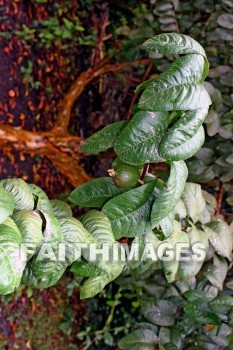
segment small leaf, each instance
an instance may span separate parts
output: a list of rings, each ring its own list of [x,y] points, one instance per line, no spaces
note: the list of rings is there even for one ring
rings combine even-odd
[[[221,323],[219,317],[214,313],[210,311],[206,302],[201,299],[199,299],[186,304],[185,303],[184,310],[186,317],[190,318],[194,320],[199,323],[204,324],[220,325]]]
[[[118,345],[120,349],[125,350],[154,350],[156,345],[158,344],[158,339],[156,335],[152,330],[148,329],[137,329],[123,337],[119,342]]]
[[[140,111],[136,113],[117,139],[114,147],[115,151],[121,160],[129,164],[134,165],[140,165],[145,163],[158,162],[163,161],[163,160],[158,153],[159,144],[166,130],[168,125],[169,117],[168,113],[164,112],[148,112]]]
[[[50,202],[52,206],[54,216],[57,218],[67,217],[71,216],[72,218],[72,211],[69,205],[66,203],[62,201],[54,199],[55,200],[51,200]]]
[[[208,112],[208,108],[204,108],[193,111],[190,111],[183,114],[177,122],[170,128],[168,130],[164,136],[159,147],[159,152],[161,156],[168,160],[177,160],[186,159],[190,157],[196,153],[201,147],[204,142],[203,134],[203,130],[204,129],[200,128]]]
[[[92,207],[101,208],[107,201],[116,196],[124,192],[124,191],[115,185],[110,177],[102,177],[90,181],[82,185],[77,188],[70,194],[69,199],[74,204],[86,207]]]
[[[225,259],[216,255],[214,255],[213,262],[213,264],[209,264],[205,266],[205,268],[203,272],[204,275],[214,287],[218,288],[219,291],[223,290],[223,284],[227,274],[228,268],[228,267],[227,263]]]
[[[83,152],[93,154],[91,153],[96,153],[105,151],[110,148],[114,147],[114,144],[116,139],[124,128],[127,125],[128,121],[120,121],[107,126],[101,130],[89,137],[80,148]]]
[[[189,216],[193,221],[195,223],[198,221],[201,216],[201,214],[204,209],[206,205],[205,200],[202,193],[201,187],[199,184],[191,183],[186,183],[184,191],[182,195],[182,199],[185,205],[187,212]]]
[[[117,196],[106,203],[102,210],[104,214],[108,217],[111,223],[115,239],[119,239],[122,237],[134,237],[142,234],[150,229],[150,207],[153,199],[151,195],[155,187],[156,181],[152,181],[147,184],[131,190],[118,196]]]
[[[5,180],[1,180],[0,183],[0,187],[2,187],[9,192],[10,192],[14,195],[15,201],[15,210],[33,210],[34,206],[34,199],[31,191],[29,187],[25,181],[21,179],[7,179]]]
[[[104,271],[99,268],[94,262],[90,262],[84,259],[80,260],[82,261],[77,261],[73,263],[70,270],[73,274],[77,276],[90,277],[95,277],[103,274]]]
[[[0,224],[6,220],[7,218],[8,217],[13,214],[13,212],[15,205],[15,199],[13,194],[9,192],[8,192],[3,188],[0,187]]]
[[[171,166],[170,175],[168,180],[156,198],[151,211],[151,221],[153,228],[163,219],[174,209],[180,198],[183,192],[188,173],[186,165],[183,161],[178,161],[176,162],[172,162]]]

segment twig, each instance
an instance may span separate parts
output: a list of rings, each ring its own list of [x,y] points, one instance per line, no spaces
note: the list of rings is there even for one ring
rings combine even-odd
[[[126,118],[126,120],[129,120],[131,115],[131,110],[136,101],[139,94],[140,93],[135,93],[131,101],[130,106],[127,113]],[[153,66],[153,65],[154,64],[150,63],[145,72],[141,82],[142,83],[146,80],[149,75],[151,70]]]
[[[223,198],[224,189],[223,184],[220,180],[219,193],[217,202],[216,215],[218,217],[219,217],[221,213],[221,209]]]
[[[81,94],[86,86],[94,79],[99,76],[106,73],[119,71],[123,69],[150,63],[152,61],[149,59],[143,59],[130,62],[124,62],[113,64],[107,64],[103,65],[103,61],[97,66],[93,68],[90,68],[86,71],[81,73],[77,79],[73,84],[63,100],[60,105],[60,110],[58,114],[57,119],[52,130],[54,133],[61,134],[66,134],[68,131],[69,121],[70,123],[71,112],[73,105],[76,100]],[[105,61],[106,64],[106,58]]]
[[[149,169],[150,164],[148,163],[147,162],[144,166],[142,174],[140,180],[142,182],[144,182],[144,179]]]

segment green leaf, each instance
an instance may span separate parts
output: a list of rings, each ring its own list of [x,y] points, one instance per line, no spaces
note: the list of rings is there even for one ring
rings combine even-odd
[[[25,181],[21,179],[7,179],[5,180],[1,180],[0,183],[0,187],[3,187],[6,191],[10,192],[14,195],[15,201],[15,210],[33,210],[34,208],[34,200],[33,196],[29,187]]]
[[[116,196],[124,192],[124,191],[115,185],[110,177],[102,177],[90,181],[82,185],[77,188],[70,194],[69,199],[74,204],[86,207],[94,207],[101,208],[107,201]]]
[[[207,107],[212,103],[207,91],[203,85],[200,82],[204,73],[205,60],[201,55],[192,55],[186,56],[176,59],[166,71],[161,74],[159,78],[143,83],[143,85],[139,86],[138,90],[145,88],[145,90],[139,100],[139,108],[149,111],[162,111],[185,110],[195,110],[199,108]]]
[[[173,327],[167,328],[169,327],[161,327],[159,333],[159,339],[162,344],[167,345],[165,344],[171,343],[178,347],[177,348],[177,349],[181,348],[182,344],[182,336],[179,328]]]
[[[196,153],[202,145],[204,141],[203,134],[203,130],[204,129],[200,128],[208,112],[208,108],[204,108],[193,111],[189,111],[183,114],[177,122],[170,128],[168,130],[164,136],[159,147],[159,152],[161,156],[167,160],[177,160],[186,159],[190,157]]]
[[[47,212],[53,212],[51,203],[45,192],[39,187],[33,184],[30,184],[28,185],[32,193],[36,198],[36,209],[38,209]]]
[[[174,224],[175,214],[174,210],[173,210],[163,219],[159,222],[160,227],[162,231],[165,236],[165,237],[169,237],[173,232],[174,228]]]
[[[26,263],[26,253],[24,247],[21,243],[22,243],[22,238],[20,233],[17,227],[12,219],[9,218],[0,225],[0,233],[1,231],[0,240],[0,294],[5,295],[14,292],[17,287],[19,286],[21,279]]]
[[[177,274],[177,277],[182,280],[187,280],[195,276],[200,270],[203,265],[208,249],[209,245],[208,239],[203,231],[199,230],[193,226],[189,231],[187,237],[188,235],[189,243],[189,248],[183,251],[183,255],[182,253],[183,258],[180,262]],[[200,253],[192,248],[195,243],[201,243],[204,247],[200,247],[202,252],[202,256],[200,257],[199,255]],[[198,259],[195,258],[197,257]]]
[[[77,276],[90,277],[95,277],[103,274],[104,271],[99,268],[94,262],[90,262],[85,259],[80,260],[82,261],[77,261],[73,263],[70,270],[73,274]]]
[[[38,251],[32,258],[32,263],[31,268],[32,266],[33,273],[37,278],[41,278],[46,275],[52,273],[52,271],[56,270],[56,266],[58,261],[59,244],[62,243],[62,237],[61,228],[59,223],[57,219],[50,213],[43,212],[41,211],[42,218],[45,223],[45,227],[43,232],[44,238]]]
[[[15,199],[12,193],[7,192],[5,189],[0,187],[0,224],[6,220],[7,218],[8,217],[13,214],[13,212],[15,205]]]
[[[155,303],[149,303],[145,304],[142,308],[142,313],[145,318],[154,324],[161,326],[170,326],[174,325],[175,321],[175,316],[177,309],[177,307],[169,301],[165,300],[159,300]]]
[[[95,210],[91,210],[82,216],[80,220],[83,225],[86,229],[88,231],[96,238],[99,243],[114,243],[115,239],[112,231],[111,224],[107,216],[102,212]]]
[[[80,245],[81,243],[85,244],[96,243],[96,240],[92,236],[84,227],[80,221],[72,217],[67,217],[63,218],[59,218],[59,222],[61,227],[61,231],[63,236],[63,240],[65,243],[65,258],[66,262],[70,265],[71,264],[79,258],[80,258],[81,254]]]
[[[209,264],[205,266],[203,273],[204,275],[214,287],[218,288],[219,291],[223,290],[223,284],[227,275],[228,267],[227,263],[225,259],[216,255],[214,255],[213,262],[213,264]]]
[[[187,211],[188,215],[193,221],[195,223],[200,219],[202,211],[203,211],[206,205],[206,203],[202,193],[201,187],[199,184],[191,183],[186,183],[184,191],[181,197],[183,201]]]
[[[154,350],[156,345],[158,344],[158,339],[156,335],[152,330],[148,329],[138,329],[128,334],[121,339],[118,344],[119,348],[123,350]]]
[[[93,296],[100,292],[108,283],[112,281],[119,276],[123,269],[124,265],[124,261],[121,261],[121,257],[124,257],[124,252],[123,248],[119,243],[115,241],[110,222],[107,217],[103,213],[96,210],[92,210],[82,216],[81,221],[86,229],[90,232],[94,239],[96,239],[96,248],[103,244],[108,244],[108,248],[112,250],[112,254],[116,251],[122,250],[120,255],[118,255],[118,258],[114,258],[114,255],[109,255],[109,259],[103,259],[102,256],[95,262],[98,268],[99,268],[104,272],[97,276],[91,277],[85,282],[81,289],[80,298],[88,298]]]
[[[107,126],[101,130],[89,137],[80,148],[83,152],[90,153],[96,153],[105,151],[110,148],[114,147],[115,140],[124,128],[127,125],[128,121],[120,121]]]
[[[186,317],[193,319],[196,322],[203,324],[207,324],[220,325],[221,323],[219,317],[214,313],[210,311],[206,302],[201,299],[197,299],[199,300],[193,301],[184,305],[184,310]]]
[[[218,254],[231,260],[232,249],[233,247],[233,241],[232,234],[227,223],[221,220],[211,222],[203,226],[203,228],[210,241],[215,250]]]
[[[42,229],[42,220],[40,216],[37,212],[33,211],[30,211],[23,210],[16,212],[12,217],[12,218],[16,224],[20,232],[22,237],[22,241],[25,246],[27,254],[27,259],[29,260],[35,253],[37,248],[43,240]]]
[[[116,197],[107,202],[104,206],[102,210],[104,214],[108,217],[111,223],[113,232],[116,240],[122,237],[134,237],[142,234],[150,229],[150,209],[153,199],[151,195],[155,187],[156,181],[152,181],[147,184],[131,190]]]
[[[178,161],[176,162],[172,162],[171,166],[169,179],[161,190],[158,196],[155,200],[154,204],[151,211],[151,221],[153,228],[172,211],[173,211],[181,196],[183,192],[188,173],[186,165],[183,161]]]
[[[72,218],[72,211],[69,205],[66,203],[62,201],[54,199],[55,200],[51,200],[50,202],[52,206],[53,213],[56,218],[69,217],[71,216]]]
[[[149,39],[142,44],[143,49],[149,52],[157,52],[165,54],[199,54],[206,58],[206,54],[203,48],[197,41],[190,37],[186,35],[174,33],[168,33],[164,34],[161,34]]]
[[[159,144],[166,130],[168,125],[169,117],[168,113],[164,112],[150,112],[138,111],[133,117],[128,124],[121,133],[117,139],[114,147],[115,151],[121,160],[129,164],[134,165],[140,165],[146,163],[160,162],[164,160],[158,153]]]
[[[209,301],[209,306],[212,311],[218,314],[226,314],[230,311],[233,306],[233,297],[228,295],[220,295],[218,296],[210,302]]]
[[[42,277],[35,276],[33,266],[33,262],[29,261],[23,273],[21,284],[34,288],[45,289],[55,285],[62,276],[64,273],[66,269],[66,265],[58,262],[55,265],[53,271],[52,271],[41,276]]]

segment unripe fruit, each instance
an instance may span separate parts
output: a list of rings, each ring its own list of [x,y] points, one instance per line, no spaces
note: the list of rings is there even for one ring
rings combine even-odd
[[[138,181],[139,177],[138,169],[136,167],[125,164],[121,164],[123,165],[119,165],[116,169],[111,169],[108,171],[110,176],[112,176],[112,178],[114,182],[118,187],[123,188],[130,188],[136,185]]]

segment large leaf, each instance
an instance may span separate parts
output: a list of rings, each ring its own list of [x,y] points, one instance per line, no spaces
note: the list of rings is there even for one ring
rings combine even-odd
[[[64,218],[59,218],[59,222],[61,227],[61,231],[63,236],[63,240],[65,244],[65,258],[66,262],[70,265],[71,264],[81,256],[81,244],[88,244],[92,243],[96,244],[96,240],[95,239],[84,227],[80,221],[72,217],[68,217]]]
[[[159,300],[155,303],[149,303],[145,304],[142,308],[142,313],[145,318],[154,324],[161,326],[172,326],[175,322],[175,316],[177,309],[177,307],[169,301],[165,300]]]
[[[169,179],[161,190],[153,205],[151,213],[151,221],[153,228],[170,213],[174,209],[180,198],[183,192],[188,173],[186,165],[183,161],[178,161],[176,162],[172,162],[171,167]]]
[[[80,148],[83,151],[87,153],[96,153],[105,151],[110,148],[114,146],[114,143],[116,139],[121,132],[127,124],[129,122],[125,121],[120,121],[107,126],[87,139],[84,143]]]
[[[29,261],[23,273],[21,284],[35,288],[45,289],[50,287],[57,283],[57,281],[61,278],[65,271],[66,267],[66,265],[58,262],[56,263],[54,268],[52,272],[44,274],[42,277],[35,276],[33,267],[31,261]]]
[[[220,325],[221,323],[219,318],[215,313],[211,312],[206,301],[202,299],[198,299],[198,300],[193,301],[190,303],[185,304],[184,309],[184,310],[186,317],[191,319],[198,323],[205,324]]]
[[[202,211],[203,211],[206,205],[206,203],[202,193],[201,187],[199,184],[191,183],[186,183],[184,191],[182,195],[182,199],[185,205],[188,215],[193,221],[195,223],[200,219]]]
[[[19,286],[21,279],[26,263],[26,253],[24,247],[21,243],[22,243],[22,238],[20,232],[15,224],[12,219],[9,218],[0,225],[0,287],[0,294],[3,295],[11,293]]]
[[[37,212],[33,211],[29,211],[23,210],[15,213],[12,217],[18,228],[21,233],[22,239],[22,241],[26,248],[27,254],[27,259],[29,260],[33,255],[36,251],[37,247],[39,246],[43,239],[42,230],[42,220],[40,216]]]
[[[60,244],[63,242],[60,224],[53,214],[40,211],[42,218],[45,222],[45,227],[43,232],[44,238],[38,250],[37,254],[34,255],[32,259],[32,267],[33,273],[37,278],[41,278],[47,274],[53,273],[52,271],[56,270],[56,266],[59,259]]]
[[[232,251],[233,245],[233,239],[232,234],[229,227],[227,223],[221,220],[211,222],[203,226],[203,228],[211,243],[215,250],[218,254],[231,260]]]
[[[51,200],[50,202],[52,206],[53,213],[56,218],[69,217],[69,216],[72,217],[72,211],[69,205],[66,203],[62,201],[54,199],[55,200]]]
[[[143,234],[144,232],[149,230],[150,226],[150,210],[151,204],[153,199],[151,195],[155,187],[156,181],[152,181],[147,184],[131,190],[116,197],[107,202],[104,206],[102,210],[108,217],[111,223],[115,239],[118,239],[122,237],[134,237],[137,235]]]
[[[197,41],[190,37],[182,34],[174,33],[164,33],[166,34],[161,34],[151,38],[146,41],[141,45],[143,49],[149,52],[156,52],[161,53],[166,55],[169,54],[188,54],[190,57],[190,54],[197,54],[202,55],[205,59],[204,69],[201,81],[205,81],[204,80],[208,74],[209,70],[209,66],[208,61],[206,57],[206,54],[203,48]]]
[[[146,163],[150,163],[163,161],[163,158],[158,154],[158,150],[159,144],[166,130],[168,125],[169,117],[168,113],[164,112],[150,112],[138,111],[134,116],[119,136],[116,141],[114,149],[121,160],[129,164],[134,165],[140,165]]]
[[[87,261],[87,260],[83,258],[81,261],[77,261],[73,263],[70,270],[73,274],[77,276],[88,277],[95,277],[103,274],[104,271],[99,268],[94,262]]]
[[[103,206],[107,201],[116,196],[124,192],[124,191],[115,185],[110,177],[102,177],[90,181],[82,185],[77,188],[70,194],[69,199],[74,204],[86,207],[94,207],[98,208]]]
[[[101,255],[95,262],[98,268],[99,268],[104,272],[97,276],[91,277],[85,282],[81,289],[81,298],[88,298],[95,295],[101,291],[105,286],[107,284],[112,281],[119,276],[123,269],[124,265],[124,252],[123,248],[119,243],[115,241],[110,222],[107,217],[103,213],[96,210],[92,210],[82,216],[81,221],[86,229],[89,231],[98,244],[96,244],[96,248],[98,248],[103,244],[105,244],[105,250],[107,248],[109,253],[106,258]],[[114,254],[118,252],[118,255]]]
[[[205,51],[201,45],[197,41],[190,37],[186,35],[174,33],[167,33],[165,34],[161,34],[149,39],[142,44],[143,49],[149,52],[157,52],[165,54],[199,54],[206,57]]]
[[[156,335],[152,330],[148,329],[137,329],[123,337],[119,342],[118,345],[120,349],[125,350],[153,350],[155,349],[155,345],[158,343],[158,339]]]
[[[195,110],[199,108],[207,107],[211,104],[211,100],[206,89],[200,82],[204,73],[205,60],[202,56],[193,54],[195,55],[190,55],[179,58],[173,62],[171,66],[156,79],[143,83],[138,89],[146,88],[139,100],[139,108],[149,111],[161,111],[184,110]]]
[[[6,220],[7,218],[8,217],[13,214],[13,212],[15,205],[15,199],[12,193],[7,192],[5,189],[0,187],[0,224]]]
[[[47,212],[53,212],[52,210],[52,206],[48,197],[44,191],[41,188],[34,184],[30,184],[28,185],[32,193],[36,199],[36,209],[38,209]]]
[[[197,152],[202,145],[204,141],[203,133],[203,129],[200,128],[205,119],[208,112],[208,108],[203,108],[194,111],[190,111],[183,113],[178,121],[170,128],[168,130],[164,136],[159,147],[159,152],[161,156],[168,160],[175,160],[186,159],[190,157]]]
[[[34,208],[34,198],[31,191],[29,187],[25,181],[21,179],[7,179],[5,180],[1,180],[0,183],[0,187],[2,187],[9,192],[10,192],[14,195],[15,201],[15,210],[33,210]]]
[[[102,212],[95,210],[91,210],[82,216],[80,220],[86,229],[88,231],[96,238],[99,243],[111,243],[115,242],[114,236],[112,231],[111,224],[107,216]]]

